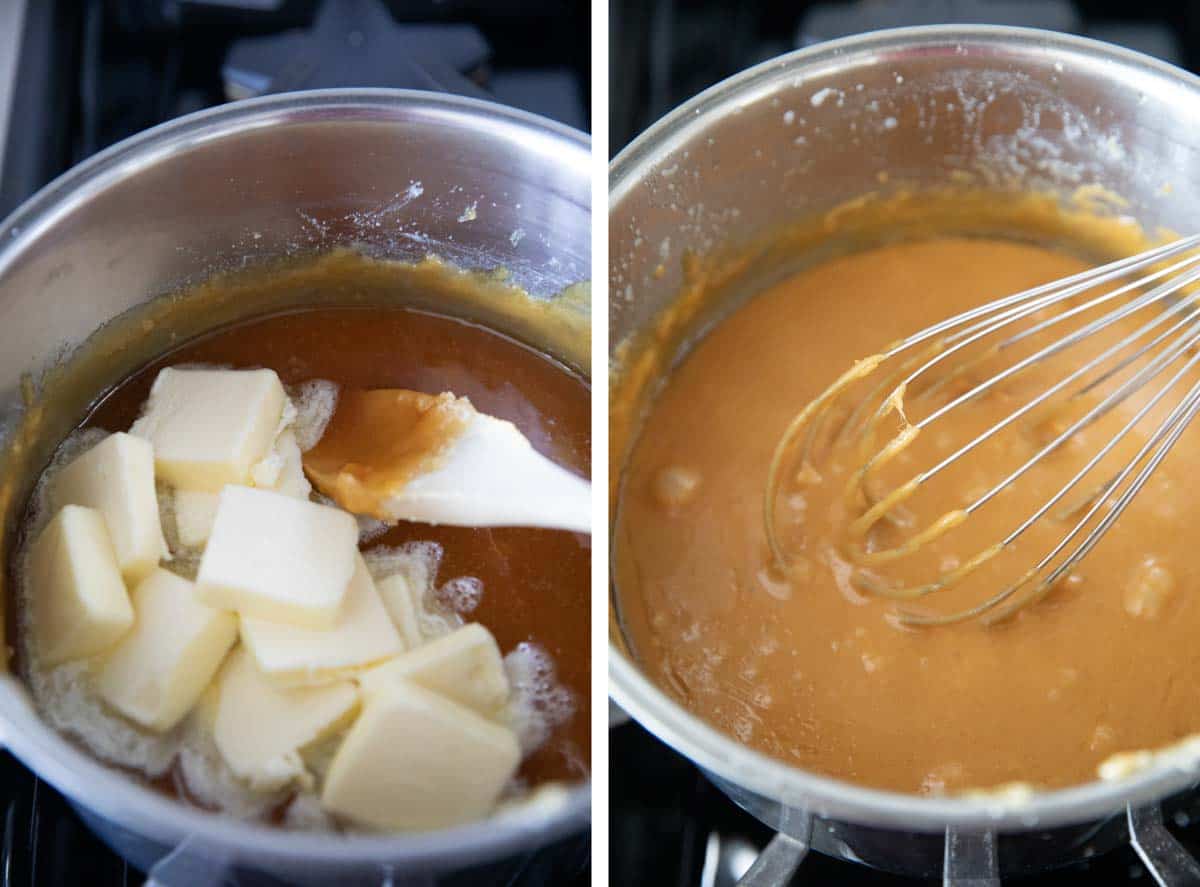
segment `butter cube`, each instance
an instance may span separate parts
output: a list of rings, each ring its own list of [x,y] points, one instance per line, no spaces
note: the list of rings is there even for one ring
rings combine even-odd
[[[187,548],[198,549],[203,548],[210,537],[219,501],[219,493],[179,489],[174,491],[174,510],[177,536],[180,543]]]
[[[507,702],[510,689],[496,640],[482,624],[472,623],[362,673],[358,679],[364,695],[372,695],[401,682],[408,682],[438,693],[487,717],[496,716]]]
[[[40,664],[48,667],[73,659],[89,656],[111,647],[132,626],[134,615],[117,563],[115,553],[101,512],[74,504],[62,508],[43,530],[32,547],[28,564],[32,603],[32,623]]]
[[[282,461],[280,473],[272,487],[276,491],[295,498],[308,499],[312,488],[303,470],[302,453],[292,430],[286,430],[279,437],[275,444],[274,450]]]
[[[127,581],[136,582],[157,567],[160,560],[169,556],[161,525],[156,499],[153,448],[146,440],[123,433],[114,433],[61,469],[51,483],[50,500],[54,508],[77,505],[98,510],[104,518],[115,552],[119,568]]]
[[[327,683],[365,666],[400,653],[405,648],[385,609],[375,585],[360,555],[356,554],[356,569],[347,589],[340,619],[335,627],[325,630],[315,629],[249,617],[241,619],[241,637],[261,672],[281,686],[309,685]]]
[[[332,762],[323,787],[322,804],[327,809],[360,824],[381,829],[427,830],[441,828],[480,818],[492,810],[505,785],[515,773],[521,758],[513,732],[438,694],[400,680],[387,689],[365,700],[363,711],[347,735]]]
[[[219,695],[214,726],[214,739],[220,753],[234,774],[257,790],[272,790],[294,783],[307,787],[312,781],[299,754],[301,749],[346,725],[358,709],[358,693],[354,683],[347,681],[316,687],[281,689],[276,687],[257,669],[251,656],[243,649],[236,649],[218,676]]]
[[[211,738],[215,733],[216,717],[219,709],[220,693],[220,683],[219,677],[209,683],[207,687],[202,691],[189,716],[189,722]]]
[[[170,729],[190,711],[212,679],[237,637],[237,618],[233,614],[204,606],[195,599],[194,584],[158,567],[133,590],[131,597],[135,615],[134,626],[106,657],[96,682],[101,697],[125,716],[147,728],[162,732]]]
[[[222,491],[212,532],[200,564],[197,580],[200,601],[214,607],[238,610],[239,615],[318,628],[333,628],[339,621],[344,598],[357,562],[357,525],[352,515],[337,509],[269,491],[230,485]]]
[[[176,488],[216,492],[226,484],[248,483],[253,466],[267,455],[275,438],[287,400],[280,380],[273,370],[214,370],[165,368],[157,375],[143,416],[134,423],[130,433],[148,439],[153,445],[158,476]]]
[[[303,472],[302,455],[293,433],[288,429],[280,434],[267,457],[255,465],[251,473],[254,486],[272,490],[291,497],[308,500],[312,488]],[[201,549],[206,545],[211,533],[219,500],[219,493],[178,488],[174,493],[176,531],[181,544],[191,549]]]
[[[419,602],[407,577],[400,572],[382,579],[377,586],[379,594],[388,613],[403,641],[406,649],[412,649],[421,645],[424,641],[420,631],[420,624],[418,612]]]
[[[302,454],[293,430],[287,429],[280,433],[267,456],[260,462],[255,465],[252,471],[252,482],[255,487],[272,489],[283,494],[306,500],[313,489],[304,473],[302,462]]]

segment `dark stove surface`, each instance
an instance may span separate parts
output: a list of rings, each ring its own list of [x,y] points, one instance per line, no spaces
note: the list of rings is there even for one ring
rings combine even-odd
[[[25,7],[8,137],[0,114],[3,166],[0,170],[0,218],[61,172],[114,142],[178,116],[238,98],[293,90],[355,86],[430,89],[492,99],[588,130],[590,101],[590,20],[587,0],[170,0],[0,0]]]
[[[632,721],[610,731],[610,883],[624,885],[660,885],[664,887],[731,887],[773,835],[770,829],[729,800],[696,767]],[[1003,880],[1013,887],[1095,887],[1099,885],[1151,885],[1155,883],[1131,847],[1126,845],[1079,864],[1041,875]],[[801,865],[792,885],[838,885],[842,887],[934,887],[943,881],[901,877],[812,852]],[[1181,820],[1167,822],[1171,833],[1195,856],[1200,858],[1200,824]]]
[[[143,883],[143,876],[109,850],[86,828],[59,794],[36,777],[8,753],[0,753],[0,795],[3,799],[3,830],[0,860],[2,884],[14,886],[69,885],[95,884],[99,887],[123,887]]]
[[[588,3],[556,0],[0,0],[0,6],[23,7],[12,103],[7,130],[0,107],[0,218],[63,171],[115,142],[180,115],[253,95],[310,88],[360,86],[430,89],[489,98],[587,130],[590,104],[590,24]],[[111,852],[91,833],[62,797],[8,754],[0,753],[0,798],[3,802],[0,885],[117,887],[143,883],[145,876]],[[499,884],[526,887],[590,883],[590,840],[585,833],[537,853],[505,861],[491,869],[445,880],[445,884]],[[240,879],[237,886],[279,883]]]

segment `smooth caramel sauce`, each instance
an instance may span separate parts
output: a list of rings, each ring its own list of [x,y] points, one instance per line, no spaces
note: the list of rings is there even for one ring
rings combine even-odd
[[[399,389],[351,390],[340,391],[336,410],[319,443],[303,456],[304,471],[316,487],[351,512],[390,521],[385,502],[416,476],[435,470],[448,447],[460,436],[470,419],[472,408],[449,392],[434,394]]]
[[[912,517],[902,526],[861,518],[869,507],[851,482],[866,453],[879,452],[907,423],[889,412],[869,448],[845,447],[822,460],[791,462],[775,507],[793,572],[781,571],[766,542],[762,495],[774,446],[797,412],[820,395],[851,362],[936,321],[995,298],[1080,271],[1087,263],[1052,249],[998,239],[942,237],[869,249],[821,263],[762,292],[713,328],[672,371],[645,419],[624,470],[615,525],[614,566],[621,625],[634,654],[663,688],[691,710],[742,741],[798,766],[866,785],[908,792],[936,794],[1022,782],[1052,788],[1092,780],[1101,762],[1122,750],[1162,747],[1200,730],[1200,604],[1193,592],[1200,580],[1187,529],[1200,521],[1200,497],[1188,488],[1189,463],[1200,444],[1200,427],[1189,428],[1132,505],[1075,572],[1009,621],[987,628],[977,621],[919,630],[897,628],[888,618],[898,604],[864,590],[861,575],[876,575],[883,587],[913,587],[959,570],[1033,512],[1131,417],[1145,398],[1135,398],[1083,432],[969,518],[952,522],[898,558],[871,558],[913,538],[944,515],[957,513],[1106,394],[1104,386],[1064,409],[1038,412],[920,489],[892,499]],[[860,485],[878,503],[913,476],[1147,319],[1144,315],[1024,375],[892,451]],[[1074,524],[1056,513],[1035,525],[1012,550],[990,553],[969,575],[919,601],[938,613],[971,606],[1020,574]],[[907,392],[904,409],[925,414],[996,368],[986,353],[974,369],[919,408],[917,392]],[[1123,464],[1163,416],[1154,410],[1099,468]],[[1178,404],[1195,374],[1163,406]]]

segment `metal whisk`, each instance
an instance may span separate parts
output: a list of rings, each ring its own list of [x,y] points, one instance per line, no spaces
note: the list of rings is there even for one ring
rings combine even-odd
[[[866,570],[856,577],[860,589],[901,601],[912,601],[954,585],[1005,550],[1053,510],[1069,518],[1083,514],[1053,547],[1021,576],[977,605],[942,615],[899,609],[896,620],[911,627],[950,624],[979,617],[988,624],[1000,621],[1043,596],[1085,557],[1124,512],[1200,409],[1200,380],[1173,401],[1163,401],[1200,362],[1200,304],[1185,291],[1200,280],[1200,236],[1193,236],[1087,271],[990,302],[929,327],[885,348],[881,353],[857,362],[791,421],[777,445],[769,469],[763,515],[769,544],[777,564],[786,571],[792,563],[775,521],[776,504],[788,466],[809,465],[823,432],[833,447],[859,445],[862,463],[852,473],[845,494],[860,510],[847,529],[851,540],[864,540],[881,521],[906,529],[905,501],[936,476],[1036,410],[1074,402],[1105,385],[1113,386],[1092,407],[965,507],[950,510],[889,548],[858,551],[855,560],[859,567],[877,567],[905,558],[959,525],[1089,425],[1144,388],[1150,395],[1130,419],[1069,479],[1004,537],[926,583],[901,587],[871,579]],[[882,494],[870,482],[879,470],[905,450],[921,432],[1005,382],[1117,324],[1141,322],[1139,326],[1062,376],[936,463]],[[1171,408],[1133,457],[1100,485],[1083,484],[1084,478],[1160,403]],[[916,390],[920,397],[951,390],[950,400],[914,423],[905,416],[905,397]],[[901,420],[901,428],[880,447],[874,444],[880,423],[891,414]],[[829,429],[833,404],[848,407],[840,427]],[[992,361],[1000,366],[978,382],[971,380],[972,371]],[[1014,346],[1034,347],[1048,331],[1054,338],[1029,353]],[[1064,511],[1060,503],[1070,495],[1075,504]],[[954,397],[952,383],[969,388]]]

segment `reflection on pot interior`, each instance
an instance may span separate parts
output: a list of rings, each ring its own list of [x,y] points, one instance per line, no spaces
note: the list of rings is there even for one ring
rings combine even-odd
[[[438,420],[442,406],[510,421],[543,455],[586,478],[590,456],[589,393],[581,372],[499,331],[464,319],[497,288],[522,330],[553,323],[552,309],[494,281],[480,281],[437,263],[409,267],[341,252],[266,272],[223,278],[133,312],[102,332],[109,342],[186,316],[230,321],[155,356],[102,392],[40,476],[11,545],[17,662],[45,719],[97,756],[195,805],[299,829],[427,830],[476,819],[534,796],[549,799],[566,784],[586,779],[589,765],[589,539],[585,534],[509,527],[437,526],[351,514],[313,488],[310,461],[331,422],[347,424],[338,407],[372,389],[405,389],[406,423],[341,430],[368,446],[379,437],[421,445],[411,463],[432,471],[451,454],[462,428]],[[414,291],[450,293],[438,314],[406,297]],[[51,388],[30,418],[54,408]],[[414,478],[389,475],[393,493]]]
[[[834,445],[840,428],[856,421],[848,405],[790,452],[772,512],[788,555],[785,569],[771,553],[764,527],[764,488],[773,450],[791,419],[854,363],[943,318],[1146,247],[1141,230],[1083,194],[1079,201],[962,190],[870,196],[783,233],[746,259],[697,261],[684,292],[657,330],[623,346],[612,414],[632,417],[614,439],[628,438],[614,541],[615,584],[625,639],[654,680],[685,707],[747,744],[803,768],[868,786],[931,795],[987,790],[1062,787],[1127,772],[1128,752],[1169,746],[1200,732],[1200,603],[1188,592],[1200,578],[1185,528],[1200,521],[1200,502],[1187,479],[1200,445],[1200,426],[1191,427],[1098,547],[1044,597],[991,626],[975,619],[920,629],[895,622],[898,607],[941,616],[969,608],[1014,581],[1075,524],[1068,502],[978,571],[918,601],[898,604],[867,589],[913,587],[949,573],[1000,539],[1033,512],[1134,415],[1158,385],[1151,385],[1075,436],[965,522],[895,562],[871,555],[897,547],[944,512],[964,507],[1038,451],[1111,391],[1118,380],[1108,379],[1059,411],[1035,411],[935,478],[892,514],[856,537],[846,529],[868,507],[1151,319],[1144,311],[1053,359],[1037,363],[924,430],[908,446],[876,461],[866,483],[853,472],[893,436],[1016,360],[974,353],[945,384],[910,391],[883,413],[873,445]],[[1109,467],[1127,462],[1197,377],[1194,372],[1110,454]],[[1084,302],[1082,296],[1046,312],[1046,319]]]

